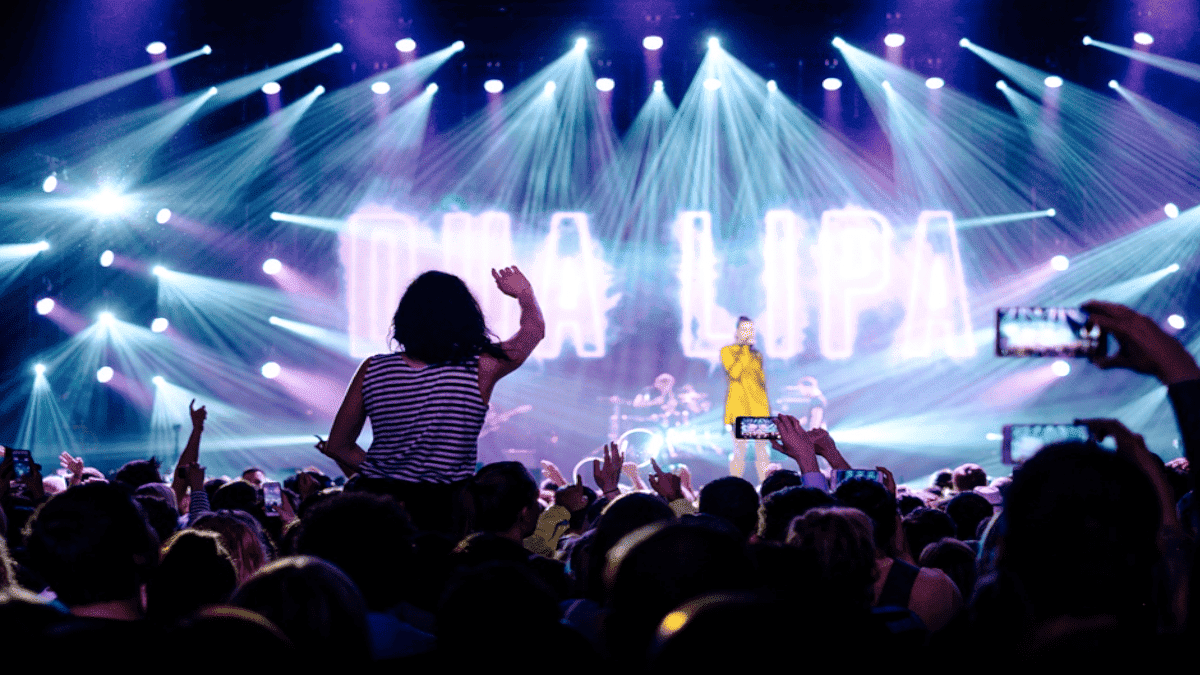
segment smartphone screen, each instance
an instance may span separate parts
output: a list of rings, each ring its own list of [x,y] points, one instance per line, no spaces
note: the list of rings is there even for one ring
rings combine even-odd
[[[262,486],[264,511],[269,515],[278,515],[279,509],[282,499],[281,486],[280,482],[265,482]]]
[[[775,419],[771,417],[756,417],[740,416],[735,419],[734,431],[735,438],[756,440],[773,439],[778,439],[780,436],[775,423]]]
[[[1102,337],[1099,327],[1086,328],[1087,314],[1078,308],[1003,307],[997,309],[996,330],[996,356],[1033,357],[1089,357],[1102,351]]]
[[[1002,464],[1015,464],[1026,460],[1047,445],[1058,442],[1069,441],[1088,441],[1092,436],[1085,425],[1041,423],[1043,424],[1021,424],[1007,425],[1003,427]]]
[[[15,478],[23,478],[32,472],[32,461],[31,452],[27,450],[9,448],[7,451],[12,457],[14,473]]]
[[[849,480],[856,479],[867,479],[882,483],[882,477],[879,471],[874,469],[849,469],[847,470],[835,470],[832,475],[831,490],[835,490],[837,486]]]

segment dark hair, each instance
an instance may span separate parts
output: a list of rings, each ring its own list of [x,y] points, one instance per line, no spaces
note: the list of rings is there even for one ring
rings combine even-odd
[[[802,486],[802,481],[800,475],[795,471],[787,469],[780,469],[770,473],[762,482],[760,489],[760,494],[762,499],[766,499],[769,495],[773,493],[789,487]]]
[[[743,540],[747,540],[758,528],[759,497],[752,484],[744,479],[736,476],[727,476],[709,482],[701,489],[698,509],[700,513],[722,518],[733,524],[741,534]]]
[[[238,572],[239,580],[245,580],[255,571],[271,559],[272,547],[259,523],[252,515],[236,510],[223,509],[203,514],[192,524],[191,529],[214,532],[218,535],[234,562]]]
[[[871,605],[874,595],[876,549],[871,519],[858,509],[834,506],[814,508],[794,519],[789,526],[787,544],[814,555],[819,568],[819,578],[811,579],[827,593],[849,606],[845,609],[864,611]]]
[[[947,537],[930,543],[921,552],[913,554],[921,566],[938,569],[946,573],[959,589],[963,597],[969,599],[975,586],[976,576],[976,553],[971,547],[959,540]]]
[[[965,541],[978,539],[977,533],[980,523],[989,519],[994,515],[994,509],[985,497],[974,492],[961,492],[946,503],[945,510],[947,515],[954,521],[956,528],[956,538],[961,541]],[[920,555],[919,551],[911,551],[914,556]]]
[[[741,326],[739,325],[744,322],[748,322],[753,323],[753,321],[748,317],[743,315],[738,317],[735,327]]]
[[[493,341],[478,303],[463,281],[456,276],[438,271],[428,271],[417,277],[409,286],[400,300],[393,319],[393,337],[407,355],[425,363],[438,363],[463,361],[483,353],[502,359],[508,358],[503,349]]]
[[[225,603],[236,587],[238,579],[234,564],[216,532],[185,530],[174,535],[164,544],[161,562],[147,587],[147,613],[149,618],[164,624],[173,623],[193,613],[202,607]]]
[[[857,478],[841,483],[833,495],[844,505],[861,510],[871,519],[873,524],[875,545],[878,551],[889,557],[896,555],[894,540],[896,529],[896,521],[898,514],[897,501],[890,491],[879,482],[863,478]]]
[[[164,541],[173,535],[178,528],[179,513],[169,504],[165,500],[146,494],[135,494],[134,498],[141,507],[148,522],[154,530],[160,541]]]
[[[526,468],[517,461],[504,461],[484,465],[471,481],[470,491],[474,507],[473,531],[498,533],[510,529],[517,523],[522,511],[537,502],[539,492],[537,484]]]
[[[801,486],[794,486],[782,489],[765,497],[760,508],[759,527],[758,535],[760,540],[782,543],[786,539],[789,525],[793,519],[813,508],[836,505],[836,500],[821,489]]]
[[[158,540],[139,507],[122,487],[114,484],[95,482],[73,487],[53,497],[39,508],[26,526],[26,547],[31,567],[45,578],[60,600],[69,607],[136,598],[139,591],[158,561]]]
[[[148,483],[160,483],[164,482],[159,470],[160,464],[157,458],[153,458],[146,460],[134,460],[126,463],[116,471],[113,480],[124,483],[134,488],[138,488]]]
[[[987,485],[988,479],[985,470],[977,464],[971,463],[966,463],[956,468],[953,473],[952,480],[953,487],[956,491],[963,492],[969,491],[976,487]]]
[[[930,508],[918,508],[905,516],[902,522],[902,528],[910,554],[915,561],[919,557],[926,546],[947,537],[956,537],[957,529],[954,519],[941,510]],[[969,590],[963,589],[964,596]]]

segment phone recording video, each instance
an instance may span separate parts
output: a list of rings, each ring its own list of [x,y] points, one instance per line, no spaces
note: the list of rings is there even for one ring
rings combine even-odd
[[[23,478],[31,473],[33,468],[32,453],[28,450],[8,448],[7,452],[11,456],[14,475],[17,479]]]
[[[740,439],[758,440],[779,439],[780,435],[774,417],[758,417],[740,416],[735,419],[734,430],[735,438]]]
[[[1085,425],[1073,424],[1017,424],[1003,426],[1003,441],[1001,459],[1003,464],[1017,464],[1030,458],[1045,446],[1054,443],[1068,441],[1089,441],[1092,437],[1091,432]]]
[[[1099,327],[1094,326],[1089,329],[1087,325],[1087,314],[1078,308],[1046,307],[1003,307],[997,309],[995,346],[997,356],[1028,357],[1091,358],[1103,353],[1106,347],[1104,337]]]
[[[873,469],[847,469],[843,470],[839,469],[832,472],[830,490],[836,490],[837,486],[850,480],[857,479],[865,479],[883,483],[883,478],[880,471]]]
[[[268,515],[279,515],[279,509],[282,502],[282,496],[281,483],[272,481],[263,483],[262,490],[264,512]]]

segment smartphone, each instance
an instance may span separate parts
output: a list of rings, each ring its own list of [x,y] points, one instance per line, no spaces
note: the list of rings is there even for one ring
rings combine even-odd
[[[1064,441],[1087,441],[1092,439],[1091,431],[1084,425],[1043,423],[1039,424],[1022,424],[1004,425],[1001,458],[1003,464],[1016,464],[1028,459],[1046,445]]]
[[[856,479],[867,479],[882,483],[883,477],[880,471],[873,469],[849,469],[847,470],[837,470],[833,471],[830,489],[835,490],[837,486],[849,480]]]
[[[7,452],[12,458],[14,473],[14,477],[19,479],[29,475],[32,471],[33,463],[30,450],[8,448]]]
[[[995,346],[997,356],[1034,357],[1089,358],[1106,353],[1105,338],[1098,326],[1087,328],[1087,314],[1079,308],[1045,307],[1002,307],[997,309]]]
[[[740,439],[762,440],[767,439],[779,439],[780,435],[776,426],[775,417],[760,417],[740,416],[735,419],[734,430],[735,438]]]
[[[264,512],[268,515],[279,515],[279,510],[282,500],[281,483],[272,481],[264,482],[262,488]]]

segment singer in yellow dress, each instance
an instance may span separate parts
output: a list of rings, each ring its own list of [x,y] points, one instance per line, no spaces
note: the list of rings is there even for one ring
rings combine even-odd
[[[751,416],[766,417],[770,415],[769,402],[766,390],[762,354],[754,348],[754,323],[748,318],[743,316],[738,319],[735,344],[723,347],[720,354],[728,379],[728,390],[725,408],[725,423],[731,432],[737,416]],[[735,438],[733,453],[730,460],[730,474],[740,477],[744,471],[747,446],[747,441]],[[754,441],[757,473],[760,482],[765,479],[769,460],[769,447],[766,441]]]

